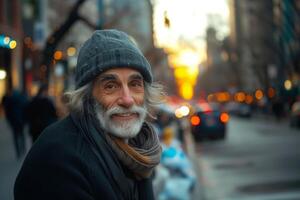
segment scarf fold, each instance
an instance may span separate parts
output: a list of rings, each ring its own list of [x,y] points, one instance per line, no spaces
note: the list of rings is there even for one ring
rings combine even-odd
[[[127,144],[123,139],[115,137],[110,134],[106,134],[106,138],[108,142],[117,155],[119,159],[126,167],[132,171],[136,178],[136,179],[140,180],[143,178],[149,178],[151,175],[155,166],[159,164],[161,155],[162,149],[160,145],[158,137],[151,125],[145,122],[142,127],[138,135],[134,138],[129,139]]]
[[[122,171],[122,167],[119,163],[118,159],[113,150],[107,142],[103,134],[99,134],[99,132],[93,124],[93,120],[90,114],[84,110],[84,114],[71,113],[71,118],[78,129],[81,136],[86,140],[102,167],[104,173],[108,178],[113,187],[112,187],[119,199],[123,199],[122,196],[130,196],[127,184],[131,184],[127,180],[126,176]]]

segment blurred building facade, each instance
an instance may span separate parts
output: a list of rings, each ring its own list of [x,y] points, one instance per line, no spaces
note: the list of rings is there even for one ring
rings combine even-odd
[[[221,41],[217,39],[216,34],[219,27],[208,27],[206,36],[207,48],[207,69],[199,79],[200,85],[205,86],[206,92],[214,92],[227,90],[234,91],[243,91],[251,93],[260,88],[265,89],[273,85],[271,80],[269,71],[276,67],[276,49],[273,34],[275,29],[273,23],[273,0],[267,0],[263,1],[257,0],[248,1],[246,0],[229,0],[228,3],[230,14],[230,36]]]
[[[22,89],[23,83],[23,78],[22,74],[23,72],[21,63],[22,63],[22,46],[23,36],[22,22],[21,9],[21,1],[17,0],[1,0],[0,3],[0,68],[1,72],[0,83],[0,99],[3,95],[8,89]]]
[[[297,95],[300,95],[300,0],[289,0],[291,1],[284,0],[282,1],[278,0],[274,0],[274,23],[276,30],[274,34],[275,36],[276,49],[278,53],[277,60],[276,71],[275,75],[276,75],[277,82],[276,87],[281,91],[283,91],[284,84],[287,80],[291,82],[292,86],[288,91],[284,92],[280,95],[288,95],[288,97],[292,98],[291,101],[296,98]]]
[[[217,30],[213,27],[207,27],[206,34],[207,56],[206,67],[205,69],[198,78],[198,83],[196,87],[196,96],[200,96],[202,98],[206,94],[227,90],[230,86],[235,84],[235,74],[231,72],[233,71],[229,62],[229,54],[226,48],[226,38],[222,40],[219,40],[216,35],[217,35]]]
[[[300,0],[269,0],[263,1],[255,0],[251,1],[241,0],[231,0],[229,3],[231,18],[231,33],[227,47],[229,54],[229,59],[237,75],[237,85],[239,85],[241,90],[251,91],[260,88],[266,91],[270,87],[276,88],[278,95],[295,99],[300,93],[299,79],[300,69],[300,17]],[[286,82],[292,82],[291,87],[287,87]]]
[[[83,1],[78,10],[75,17],[77,18],[75,22],[65,34],[57,46],[53,56],[53,64],[50,71],[49,82],[51,86],[53,96],[59,96],[66,90],[75,89],[74,74],[74,69],[75,69],[78,52],[83,42],[87,40],[94,31],[98,28],[99,13],[98,0],[87,0],[87,1]],[[47,38],[49,38],[51,33],[52,33],[65,23],[73,9],[75,4],[79,1],[75,0],[71,0],[67,1],[63,4],[58,0],[48,1],[48,10],[47,14],[48,28]],[[60,55],[55,58],[55,54]]]
[[[268,98],[273,98],[268,94],[274,87],[276,94],[291,104],[300,94],[300,9],[300,0],[254,0],[250,1],[244,0],[229,0],[230,17],[230,36],[219,42],[216,36],[217,26],[214,31],[210,26],[207,30],[207,70],[204,72],[199,80],[201,86],[206,86],[205,90],[209,92],[216,92],[222,90],[226,90],[230,92],[244,91],[252,94],[258,89],[264,91]]]
[[[273,0],[266,0],[262,1],[258,0],[249,1],[245,0],[230,0],[229,4],[231,16],[231,29],[230,42],[231,50],[230,54],[236,69],[240,78],[238,81],[240,89],[251,92],[258,88],[266,88],[272,85],[268,72],[269,69],[276,64],[276,59],[277,53],[275,49],[275,45],[273,35],[274,31],[273,20]]]

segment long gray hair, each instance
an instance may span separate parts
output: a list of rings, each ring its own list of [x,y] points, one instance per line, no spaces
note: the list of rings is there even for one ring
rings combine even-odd
[[[89,83],[73,91],[67,92],[63,95],[63,100],[66,104],[70,112],[83,113],[84,105],[85,102],[90,99],[93,99],[92,95],[92,91],[93,83]],[[163,103],[165,98],[165,94],[163,86],[159,83],[155,82],[151,84],[144,82],[145,84],[145,102],[146,108],[149,108],[157,106],[162,103]]]

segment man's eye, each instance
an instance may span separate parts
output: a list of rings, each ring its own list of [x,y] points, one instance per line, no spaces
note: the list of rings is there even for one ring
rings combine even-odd
[[[131,86],[136,87],[143,87],[143,82],[141,81],[132,81],[131,84]]]
[[[107,84],[104,86],[104,89],[110,91],[114,90],[118,88],[117,84],[111,83]]]

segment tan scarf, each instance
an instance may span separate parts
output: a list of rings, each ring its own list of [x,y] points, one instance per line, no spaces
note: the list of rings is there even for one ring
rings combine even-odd
[[[135,177],[139,180],[143,178],[149,178],[155,166],[159,164],[162,150],[157,135],[149,123],[144,123],[140,132],[135,138],[129,139],[127,144],[123,139],[115,137],[110,134],[105,134],[108,142],[119,158],[124,165],[134,173]]]

